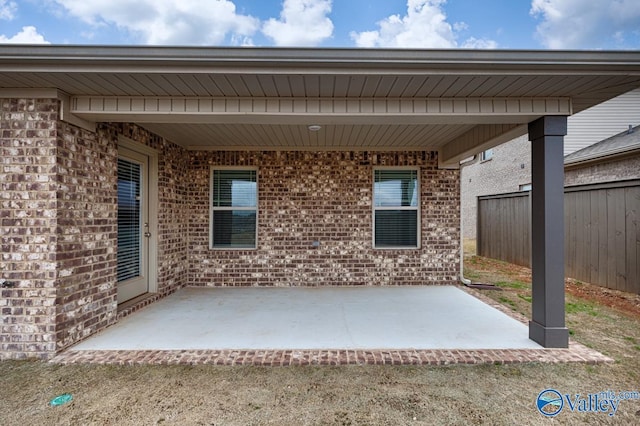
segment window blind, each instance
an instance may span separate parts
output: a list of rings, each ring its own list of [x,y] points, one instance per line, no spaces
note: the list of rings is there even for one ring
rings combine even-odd
[[[418,170],[375,170],[374,175],[374,245],[378,248],[409,248],[418,246],[419,224],[419,203]]]
[[[257,195],[257,172],[253,170],[242,170],[214,169],[212,173],[212,248],[256,248]]]
[[[140,199],[141,193],[141,165],[122,159],[118,159],[118,184],[117,188],[118,198],[118,223],[117,268],[117,281],[121,282],[140,275],[141,225]]]

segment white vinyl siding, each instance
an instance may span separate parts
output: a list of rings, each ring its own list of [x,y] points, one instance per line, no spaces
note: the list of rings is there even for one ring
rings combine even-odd
[[[373,240],[374,248],[418,248],[420,240],[420,203],[419,172],[417,168],[396,168],[392,169],[374,169]]]
[[[627,130],[629,125],[635,126],[640,125],[640,88],[619,96],[569,117],[567,125],[567,134],[564,139],[564,152],[565,156],[588,146]]]
[[[258,213],[257,170],[253,169],[221,168],[212,168],[211,175],[211,194],[210,247],[214,249],[255,249],[257,245],[257,219]]]

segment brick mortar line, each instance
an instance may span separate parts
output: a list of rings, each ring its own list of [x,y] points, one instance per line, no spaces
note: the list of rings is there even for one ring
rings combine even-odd
[[[164,365],[226,365],[281,366],[330,365],[398,365],[513,364],[538,362],[545,363],[559,363],[578,362],[590,364],[602,364],[614,361],[581,345],[572,344],[569,349],[481,350],[421,350],[417,349],[399,350],[343,350],[337,349],[327,350],[163,350],[126,351],[121,350],[107,351],[67,351],[54,357],[49,362],[59,364]]]

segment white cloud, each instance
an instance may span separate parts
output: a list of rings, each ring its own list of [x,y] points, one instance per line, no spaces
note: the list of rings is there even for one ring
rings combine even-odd
[[[465,31],[469,29],[468,24],[467,24],[463,22],[457,22],[453,24],[453,29],[456,31]]]
[[[223,44],[227,38],[232,41],[241,41],[241,44],[251,44],[251,36],[259,29],[259,20],[251,16],[237,13],[235,4],[228,0],[179,0],[133,0],[53,0],[62,6],[72,15],[94,26],[115,25],[134,34],[145,44],[160,45],[206,45]]]
[[[38,33],[35,27],[31,26],[24,26],[20,32],[11,37],[0,34],[0,43],[7,44],[49,44],[42,35]]]
[[[15,16],[15,12],[17,11],[17,4],[13,1],[4,0],[0,0],[0,19],[8,20],[12,20]]]
[[[491,40],[477,39],[472,37],[460,45],[457,40],[460,32],[468,30],[468,25],[463,22],[449,23],[443,8],[447,0],[407,0],[407,12],[405,16],[392,15],[378,22],[378,30],[350,33],[352,40],[360,47],[385,47],[408,48],[454,48],[458,47],[479,48],[497,48],[497,43]]]
[[[636,36],[635,32],[640,28],[640,1],[633,0],[532,0],[530,14],[542,20],[537,26],[536,35],[545,47],[553,49],[592,48],[602,48],[612,44],[624,47],[626,34]]]
[[[446,17],[441,7],[446,0],[407,0],[407,12],[406,16],[392,15],[378,22],[379,29],[374,31],[367,31],[360,33],[353,32],[351,36],[358,46],[365,47],[455,47],[455,39],[452,26],[446,21]]]
[[[498,43],[492,40],[480,39],[476,39],[475,37],[471,37],[464,41],[461,47],[467,49],[498,49]]]
[[[332,0],[284,0],[283,7],[278,20],[271,18],[263,25],[262,31],[265,35],[273,40],[276,45],[281,46],[314,46],[319,44],[324,40],[332,36],[334,27],[331,19],[327,16],[332,10]]]

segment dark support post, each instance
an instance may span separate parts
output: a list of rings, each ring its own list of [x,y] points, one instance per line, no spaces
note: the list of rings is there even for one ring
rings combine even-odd
[[[528,124],[529,138],[532,145],[532,189],[531,193],[532,257],[532,319],[529,324],[529,338],[547,348],[568,348],[568,330],[565,325],[564,260],[564,175],[563,152],[564,137],[567,131],[567,116],[546,116]]]

